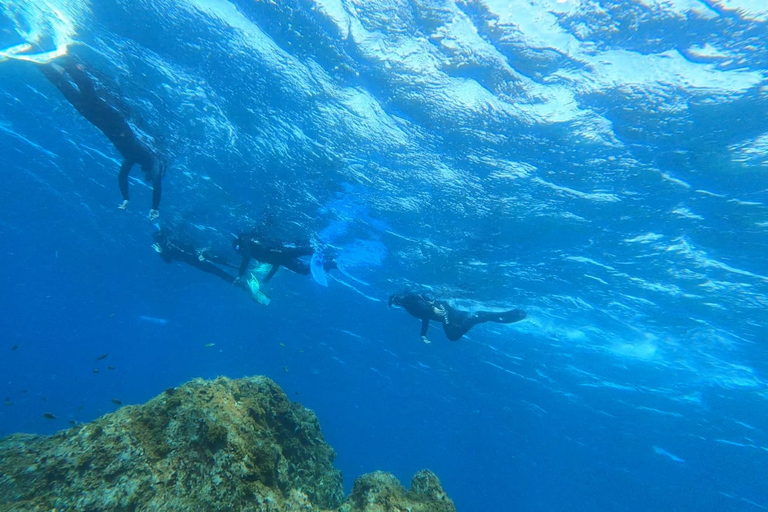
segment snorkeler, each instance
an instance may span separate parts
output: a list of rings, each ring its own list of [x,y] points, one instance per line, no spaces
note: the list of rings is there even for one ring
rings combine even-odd
[[[413,316],[422,320],[421,337],[425,343],[431,343],[426,336],[430,320],[434,320],[442,323],[445,333],[449,340],[456,341],[469,331],[475,325],[486,322],[509,323],[517,322],[526,318],[526,313],[518,309],[502,312],[494,312],[480,311],[473,313],[453,308],[447,302],[435,299],[425,294],[407,292],[390,296],[389,301],[389,306],[400,306]]]
[[[306,258],[312,257],[316,263],[319,259],[315,257],[316,251],[312,246],[300,246],[271,242],[252,235],[240,235],[232,243],[233,248],[243,258],[239,267],[238,280],[244,276],[252,259],[271,265],[270,270],[263,280],[264,284],[270,280],[281,266],[286,268],[298,274],[305,275],[313,274],[311,266],[311,260],[307,262]],[[331,259],[320,263],[322,271],[328,271],[337,267],[336,262]]]
[[[205,272],[216,276],[231,284],[235,281],[235,277],[218,266],[217,265],[229,266],[235,269],[234,265],[230,265],[225,259],[211,254],[204,250],[199,250],[195,248],[191,242],[181,240],[176,236],[172,236],[166,229],[162,229],[153,233],[153,238],[155,242],[152,246],[166,263],[170,263],[174,261],[179,261],[190,265]]]
[[[258,279],[252,278],[244,282],[222,269],[219,265],[234,268],[238,267],[229,263],[223,258],[211,253],[206,249],[196,249],[191,242],[181,240],[179,236],[173,236],[167,229],[161,229],[153,234],[154,243],[152,247],[167,264],[177,260],[193,267],[218,277],[230,284],[234,284],[248,292],[252,299],[261,304],[268,305],[270,301],[269,297],[259,290]]]
[[[138,139],[134,132],[121,113],[106,100],[98,95],[92,78],[85,71],[83,65],[70,58],[66,57],[57,62],[40,65],[39,68],[48,80],[55,85],[76,110],[103,133],[112,143],[124,159],[119,172],[118,181],[123,200],[120,209],[126,209],[129,201],[128,176],[133,166],[138,163],[146,175],[147,181],[152,181],[153,191],[152,205],[149,215],[150,221],[159,218],[158,210],[161,197],[161,182],[166,168],[154,150]]]

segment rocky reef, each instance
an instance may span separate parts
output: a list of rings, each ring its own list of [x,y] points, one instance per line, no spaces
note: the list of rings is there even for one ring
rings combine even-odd
[[[288,399],[281,389],[266,377],[231,380],[223,377],[212,381],[195,380],[177,388],[170,388],[144,405],[124,407],[97,420],[48,436],[16,434],[0,440],[0,511],[246,511],[281,512],[286,511],[390,512],[448,512],[456,510],[433,473],[421,470],[413,479],[409,491],[391,474],[378,472],[357,478],[351,495],[344,500],[341,473],[333,467],[334,451],[324,440],[315,413]]]
[[[453,512],[457,509],[443,490],[437,477],[431,471],[421,470],[412,478],[410,490],[406,490],[392,474],[380,471],[362,476],[355,480],[353,489],[346,503],[338,508],[338,512]]]

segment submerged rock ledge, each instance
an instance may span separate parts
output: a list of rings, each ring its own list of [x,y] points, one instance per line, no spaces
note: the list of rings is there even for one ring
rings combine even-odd
[[[48,436],[17,434],[0,439],[0,511],[241,511],[280,512],[284,511],[449,512],[456,510],[434,474],[426,470],[417,473],[407,491],[392,474],[378,472],[357,478],[351,495],[344,501],[341,472],[333,467],[334,451],[324,440],[315,413],[290,400],[274,382],[263,376],[233,380],[221,377],[213,381],[196,380],[168,390],[141,406],[126,406],[91,422]]]

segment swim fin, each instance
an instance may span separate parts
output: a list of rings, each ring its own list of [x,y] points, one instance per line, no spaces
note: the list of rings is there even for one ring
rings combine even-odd
[[[311,259],[310,266],[310,270],[313,278],[316,282],[322,286],[327,287],[328,285],[326,273],[324,267],[324,257],[320,252],[316,251],[313,255]]]
[[[267,295],[260,291],[260,285],[258,280],[252,272],[247,283],[250,292],[251,298],[257,302],[266,306],[270,304],[270,299]]]
[[[509,311],[503,312],[497,314],[498,318],[493,320],[494,321],[500,323],[512,323],[520,321],[526,318],[526,313],[522,310],[517,309]]]

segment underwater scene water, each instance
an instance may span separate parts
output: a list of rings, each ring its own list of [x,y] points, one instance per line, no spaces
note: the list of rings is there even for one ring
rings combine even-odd
[[[768,8],[762,0],[3,0],[0,17],[0,437],[19,432],[49,434],[154,396],[195,377],[266,375],[317,415],[348,491],[355,476],[381,468],[405,482],[423,467],[434,471],[459,510],[589,511],[702,510],[768,510],[768,262]],[[165,262],[153,247],[158,229],[173,229],[238,272],[241,259],[231,242],[258,224],[282,241],[305,241],[336,261],[325,285],[284,268],[262,287],[271,303],[259,305],[242,289],[182,261]],[[42,63],[80,61],[142,140],[167,161],[158,220],[148,220],[153,188],[137,167],[130,175],[131,202],[124,211],[117,181],[122,156],[108,138],[73,107],[42,71]],[[407,289],[425,291],[459,309],[500,311],[521,308],[528,316],[516,324],[482,323],[453,343],[433,320],[426,344],[420,338],[421,321],[387,302],[390,295]]]

